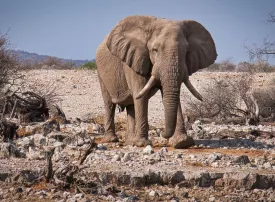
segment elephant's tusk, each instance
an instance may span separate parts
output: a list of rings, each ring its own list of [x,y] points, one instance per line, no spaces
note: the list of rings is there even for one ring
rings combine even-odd
[[[202,101],[203,99],[199,92],[196,90],[189,80],[189,79],[183,82],[185,83],[185,84],[188,89],[198,100]]]
[[[155,85],[156,81],[156,80],[154,76],[151,76],[149,80],[142,90],[140,91],[136,97],[136,99],[140,99],[142,97],[147,93],[148,93],[149,90]]]

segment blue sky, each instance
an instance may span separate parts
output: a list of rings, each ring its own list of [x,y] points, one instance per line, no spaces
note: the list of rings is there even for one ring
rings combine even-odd
[[[271,41],[275,41],[275,24],[272,25],[267,23],[268,13],[275,11],[275,0],[164,0],[74,0],[0,0],[0,31],[2,34],[7,32],[14,47],[21,50],[60,57],[70,59],[93,59],[95,56],[96,48],[106,35],[114,26],[118,22],[125,17],[131,15],[151,15],[176,20],[193,19],[203,24],[211,33],[215,41],[218,53],[218,62],[230,59],[234,62],[246,61],[249,59],[243,46],[255,43],[260,45],[264,37],[268,37]],[[274,59],[269,61],[273,63]]]

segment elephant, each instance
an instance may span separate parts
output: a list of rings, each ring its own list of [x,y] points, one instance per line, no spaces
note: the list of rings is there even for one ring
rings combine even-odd
[[[120,21],[110,32],[98,47],[96,51],[96,61],[98,76],[105,107],[105,131],[102,142],[117,142],[118,138],[116,134],[114,120],[115,110],[117,105],[127,110],[127,127],[125,144],[141,147],[151,144],[148,138],[148,100],[160,89],[164,106],[165,124],[165,130],[161,136],[168,140],[168,145],[177,148],[187,148],[195,144],[193,139],[188,136],[185,128],[180,100],[180,94],[181,84],[184,83],[187,88],[197,99],[202,100],[202,97],[189,81],[189,77],[194,73],[200,69],[205,68],[214,63],[217,57],[216,47],[211,35],[205,27],[199,23],[193,20],[187,20],[177,21],[149,16],[129,16]]]

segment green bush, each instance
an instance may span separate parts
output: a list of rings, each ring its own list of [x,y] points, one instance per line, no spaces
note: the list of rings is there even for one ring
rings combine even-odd
[[[95,62],[89,61],[91,62],[88,62],[82,65],[81,67],[85,69],[94,70],[96,70],[97,69],[96,62]]]

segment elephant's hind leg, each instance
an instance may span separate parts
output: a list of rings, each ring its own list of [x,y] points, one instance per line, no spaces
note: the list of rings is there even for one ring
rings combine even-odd
[[[128,145],[132,145],[134,144],[133,141],[135,137],[135,116],[134,105],[130,105],[126,107],[127,113],[127,131],[125,137],[125,144]]]
[[[187,136],[187,133],[185,128],[184,121],[182,113],[181,105],[180,102],[178,106],[177,117],[177,123],[174,135],[169,139],[169,146],[171,146],[178,149],[182,149],[190,147],[194,145],[194,141],[192,138],[192,137]]]
[[[118,137],[116,136],[115,129],[114,118],[116,106],[116,104],[112,103],[111,97],[107,91],[101,79],[99,77],[99,81],[101,88],[102,94],[105,106],[105,113],[104,122],[105,120],[104,127],[105,131],[104,136],[102,140],[102,142],[106,143],[109,142],[118,142]]]

